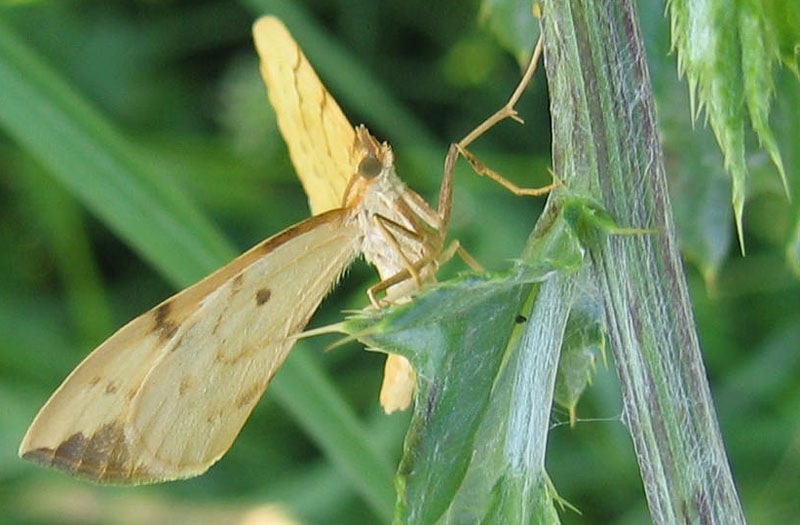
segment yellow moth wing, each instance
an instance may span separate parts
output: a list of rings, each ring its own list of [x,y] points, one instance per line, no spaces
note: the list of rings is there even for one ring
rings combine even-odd
[[[281,133],[288,147],[293,164],[308,196],[312,214],[316,214],[332,209],[342,207],[344,195],[348,184],[357,167],[354,148],[356,137],[354,129],[316,74],[296,42],[281,21],[274,17],[266,16],[256,21],[253,27],[254,39],[261,63],[260,69],[276,114]]]
[[[326,293],[356,254],[358,247],[358,229],[346,223],[346,211],[336,210],[305,221],[261,243],[220,270],[129,323],[89,355],[59,387],[34,420],[20,447],[20,456],[104,483],[141,483],[190,477],[206,471],[231,445],[254,406],[295,341],[290,337],[301,331]]]
[[[216,292],[227,298],[203,306],[203,311],[196,323],[188,327],[183,337],[150,373],[134,403],[131,421],[133,427],[147,430],[140,437],[142,447],[168,470],[187,471],[192,475],[204,471],[228,450],[263,392],[296,341],[291,337],[303,329],[320,302],[357,253],[358,232],[338,222],[322,224],[307,232],[301,242],[287,243],[279,259],[265,257],[243,274],[241,283],[228,282]]]

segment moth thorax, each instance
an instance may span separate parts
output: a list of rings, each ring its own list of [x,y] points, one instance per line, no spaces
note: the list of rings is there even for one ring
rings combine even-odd
[[[398,184],[375,191],[370,191],[364,196],[365,212],[361,216],[364,235],[362,249],[365,259],[378,270],[381,280],[389,279],[421,261],[432,260],[437,245],[426,237],[427,230],[421,226],[421,219],[410,210],[404,198],[404,191],[408,191],[394,174],[390,173],[386,178],[375,182],[375,186],[389,184],[394,178]],[[387,297],[406,295],[416,288],[416,284],[410,276],[387,290]],[[436,270],[428,264],[415,269],[423,281],[431,279]]]

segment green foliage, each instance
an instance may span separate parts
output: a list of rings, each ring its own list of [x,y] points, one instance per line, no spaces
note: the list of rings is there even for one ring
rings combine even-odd
[[[219,235],[190,205],[184,194],[148,166],[141,155],[132,144],[121,137],[118,131],[53,72],[4,24],[0,29],[0,51],[3,57],[0,78],[6,99],[0,114],[5,129],[47,168],[122,236],[141,236],[138,245],[143,256],[150,260],[162,259],[166,273],[181,284],[189,284],[215,267],[215,263],[231,256]],[[177,253],[191,253],[201,264],[187,274],[186,262],[181,256],[173,257]],[[187,228],[193,228],[194,235],[186,235]]]
[[[372,348],[403,355],[411,361],[418,375],[418,388],[414,410],[395,484],[399,491],[394,523],[428,524],[436,522],[449,506],[466,472],[473,454],[475,434],[487,407],[492,386],[499,371],[526,288],[520,280],[506,276],[462,278],[437,287],[435,291],[418,296],[412,306],[398,308],[364,319],[350,319],[342,328]]]
[[[596,372],[598,355],[606,362],[606,353],[605,323],[602,317],[602,311],[596,291],[582,290],[575,299],[568,319],[561,351],[553,401],[568,411],[570,424],[574,426],[576,419],[576,407],[586,388],[591,385],[592,379]]]
[[[724,155],[726,168],[732,176],[732,200],[740,241],[744,249],[742,224],[746,190],[747,168],[745,156],[745,122],[748,116],[753,129],[778,170],[787,195],[789,191],[787,178],[776,140],[769,126],[769,111],[774,92],[773,70],[776,63],[782,60],[796,70],[796,51],[800,41],[800,25],[791,23],[800,20],[800,6],[792,0],[765,2],[754,0],[691,2],[683,0],[669,0],[673,43],[678,52],[680,72],[687,75],[693,115],[705,108],[710,122]]]
[[[784,74],[779,78],[778,89],[782,96],[778,98],[776,105],[776,116],[774,125],[782,148],[786,152],[785,163],[789,173],[794,174],[792,190],[791,214],[788,221],[789,225],[785,239],[785,255],[789,265],[796,277],[800,279],[800,184],[796,183],[800,169],[800,150],[797,146],[800,142],[800,120],[794,117],[800,113],[800,89],[796,89],[796,79],[788,74]]]

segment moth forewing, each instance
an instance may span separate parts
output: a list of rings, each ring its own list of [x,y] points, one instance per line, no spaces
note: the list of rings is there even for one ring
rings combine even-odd
[[[296,42],[281,21],[274,17],[264,16],[253,25],[253,34],[257,51],[260,57],[260,69],[276,114],[281,133],[288,147],[293,164],[308,196],[312,213],[316,214],[343,206],[343,199],[347,186],[356,170],[359,159],[354,149],[356,138],[354,129],[334,99],[325,88]]]
[[[94,351],[73,371],[36,416],[20,447],[21,457],[101,482],[126,484],[151,482],[190,477],[204,472],[228,450],[265,388],[295,342],[292,336],[301,331],[327,292],[356,255],[360,243],[359,232],[344,210],[336,210],[308,219],[258,245],[223,268],[126,325]]]

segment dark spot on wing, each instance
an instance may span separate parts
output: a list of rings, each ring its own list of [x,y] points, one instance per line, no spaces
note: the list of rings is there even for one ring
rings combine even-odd
[[[264,390],[264,385],[258,383],[253,385],[239,395],[236,401],[236,407],[240,409],[251,404],[260,394]]]
[[[167,319],[171,311],[172,306],[170,302],[166,302],[156,307],[155,313],[156,325],[160,325],[164,323]]]
[[[255,296],[257,305],[260,306],[267,302],[271,296],[271,290],[263,288],[257,291]]]
[[[158,336],[163,340],[168,340],[175,334],[178,329],[178,324],[169,318],[171,312],[172,306],[171,302],[165,302],[156,308],[154,313],[155,321],[153,329],[154,332],[158,332]]]
[[[527,317],[524,316],[520,314],[518,314],[515,319],[515,321],[517,324],[521,324],[527,321]]]
[[[51,451],[51,465],[59,469],[75,474],[81,462],[74,461],[82,457],[88,444],[85,436],[81,433],[75,433],[57,447],[55,451]]]

